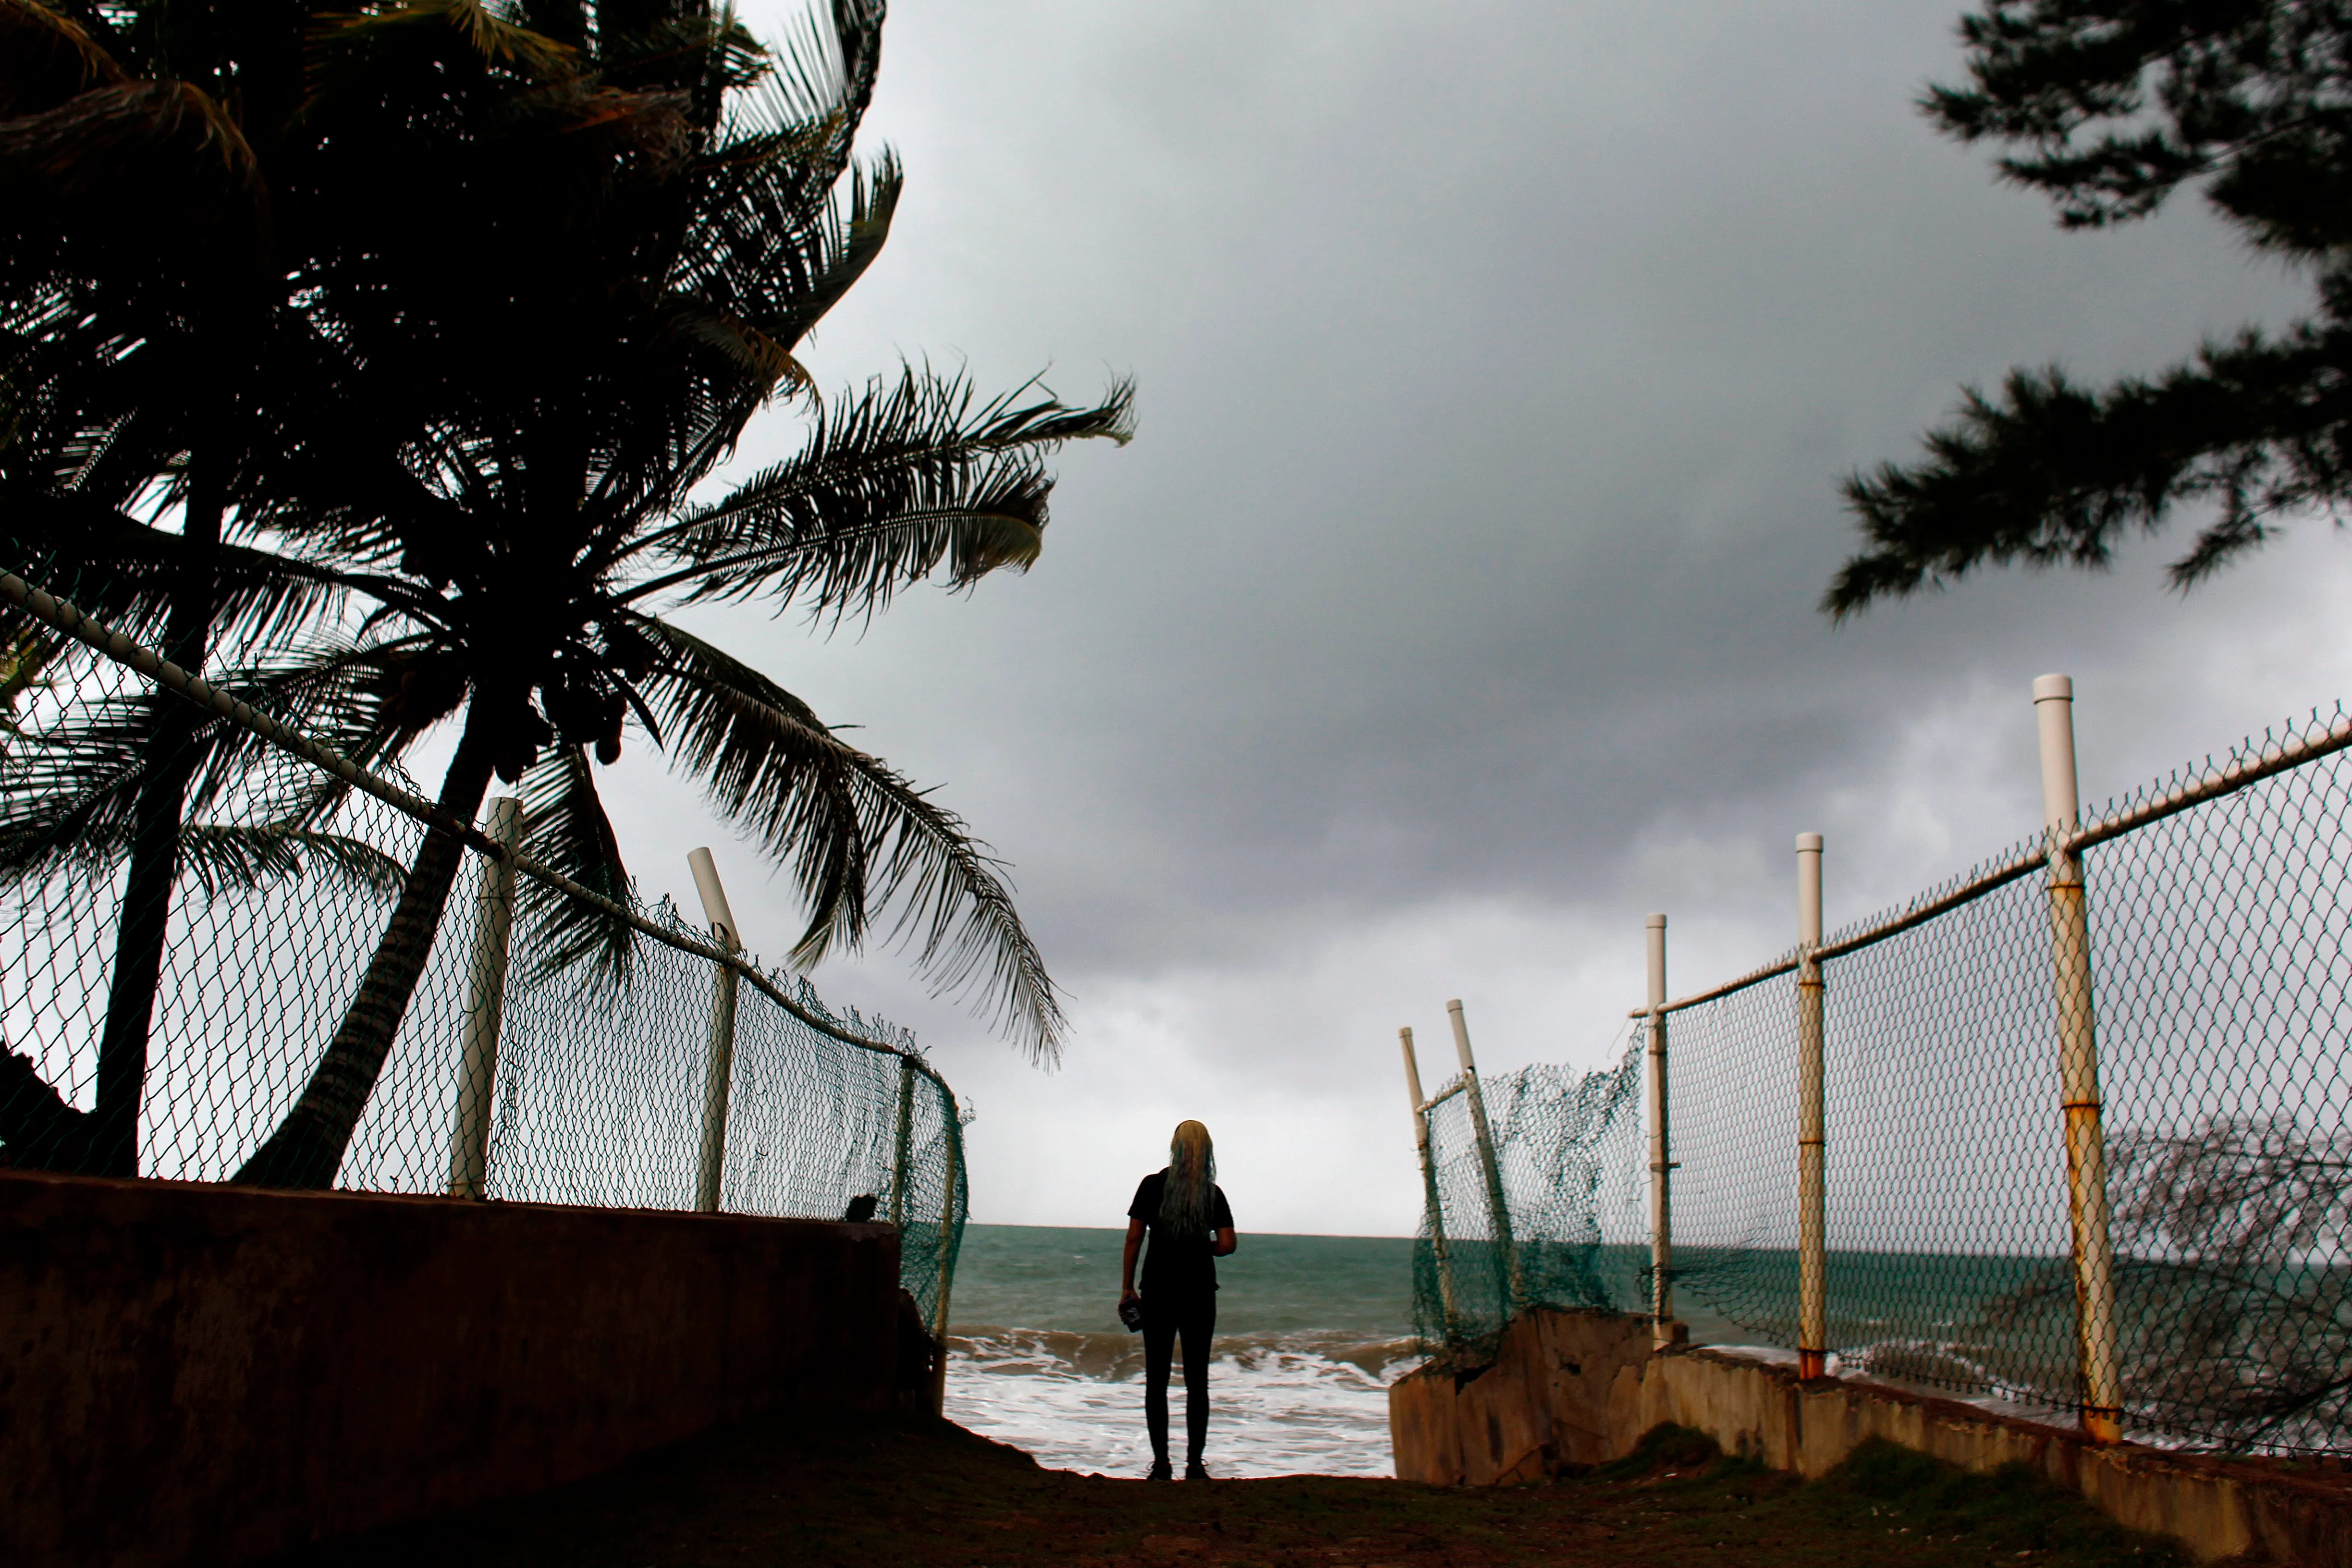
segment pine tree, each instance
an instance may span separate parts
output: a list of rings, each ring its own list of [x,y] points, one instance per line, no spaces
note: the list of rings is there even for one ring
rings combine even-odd
[[[2203,518],[2189,548],[2168,569],[2176,587],[2196,584],[2300,515],[2333,515],[2352,489],[2352,5],[2287,0],[1996,0],[1961,21],[1969,84],[1931,89],[1920,107],[1939,128],[1964,142],[2002,144],[2001,176],[2050,197],[2064,227],[2100,227],[2149,216],[2183,186],[2195,188],[2259,255],[2305,271],[2316,282],[2316,310],[2276,333],[2250,327],[2158,374],[2084,387],[2056,367],[2012,370],[1997,395],[1969,389],[1953,422],[1926,436],[1922,458],[1851,476],[1843,489],[1867,544],[1837,573],[1822,604],[1832,616],[1957,579],[1984,563],[2101,566],[2130,532],[2159,531],[2184,510]]]

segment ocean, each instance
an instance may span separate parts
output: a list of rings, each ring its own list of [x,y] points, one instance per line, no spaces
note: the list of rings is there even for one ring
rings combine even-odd
[[[1214,1474],[1236,1477],[1314,1474],[1380,1477],[1391,1474],[1385,1385],[1412,1364],[1410,1238],[1243,1235],[1237,1253],[1221,1260],[1208,1461]],[[1140,1477],[1151,1458],[1142,1419],[1141,1336],[1124,1330],[1116,1314],[1123,1230],[971,1225],[965,1231],[953,1285],[946,1415],[970,1429],[1023,1448],[1049,1468]],[[1171,1387],[1171,1430],[1181,1460],[1183,1398],[1180,1371]]]

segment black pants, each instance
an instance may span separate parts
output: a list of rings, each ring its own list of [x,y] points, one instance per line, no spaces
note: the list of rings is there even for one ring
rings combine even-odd
[[[1169,1421],[1168,1393],[1172,1350],[1181,1335],[1187,1402],[1188,1462],[1198,1462],[1202,1455],[1209,1413],[1207,1382],[1216,1311],[1214,1292],[1176,1297],[1146,1295],[1143,1334],[1146,1355],[1146,1410],[1148,1431],[1156,1460],[1169,1459]]]

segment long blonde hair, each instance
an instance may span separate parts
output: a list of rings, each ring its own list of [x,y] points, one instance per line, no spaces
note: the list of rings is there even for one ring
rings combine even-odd
[[[1209,1228],[1214,1178],[1213,1146],[1207,1128],[1196,1120],[1180,1122],[1171,1139],[1171,1162],[1166,1170],[1160,1220],[1175,1234],[1205,1235]]]

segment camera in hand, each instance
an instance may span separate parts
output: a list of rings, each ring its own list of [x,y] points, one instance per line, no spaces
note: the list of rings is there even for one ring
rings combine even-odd
[[[1144,1322],[1144,1308],[1139,1299],[1129,1298],[1120,1302],[1118,1310],[1120,1320],[1130,1331],[1139,1331]]]

